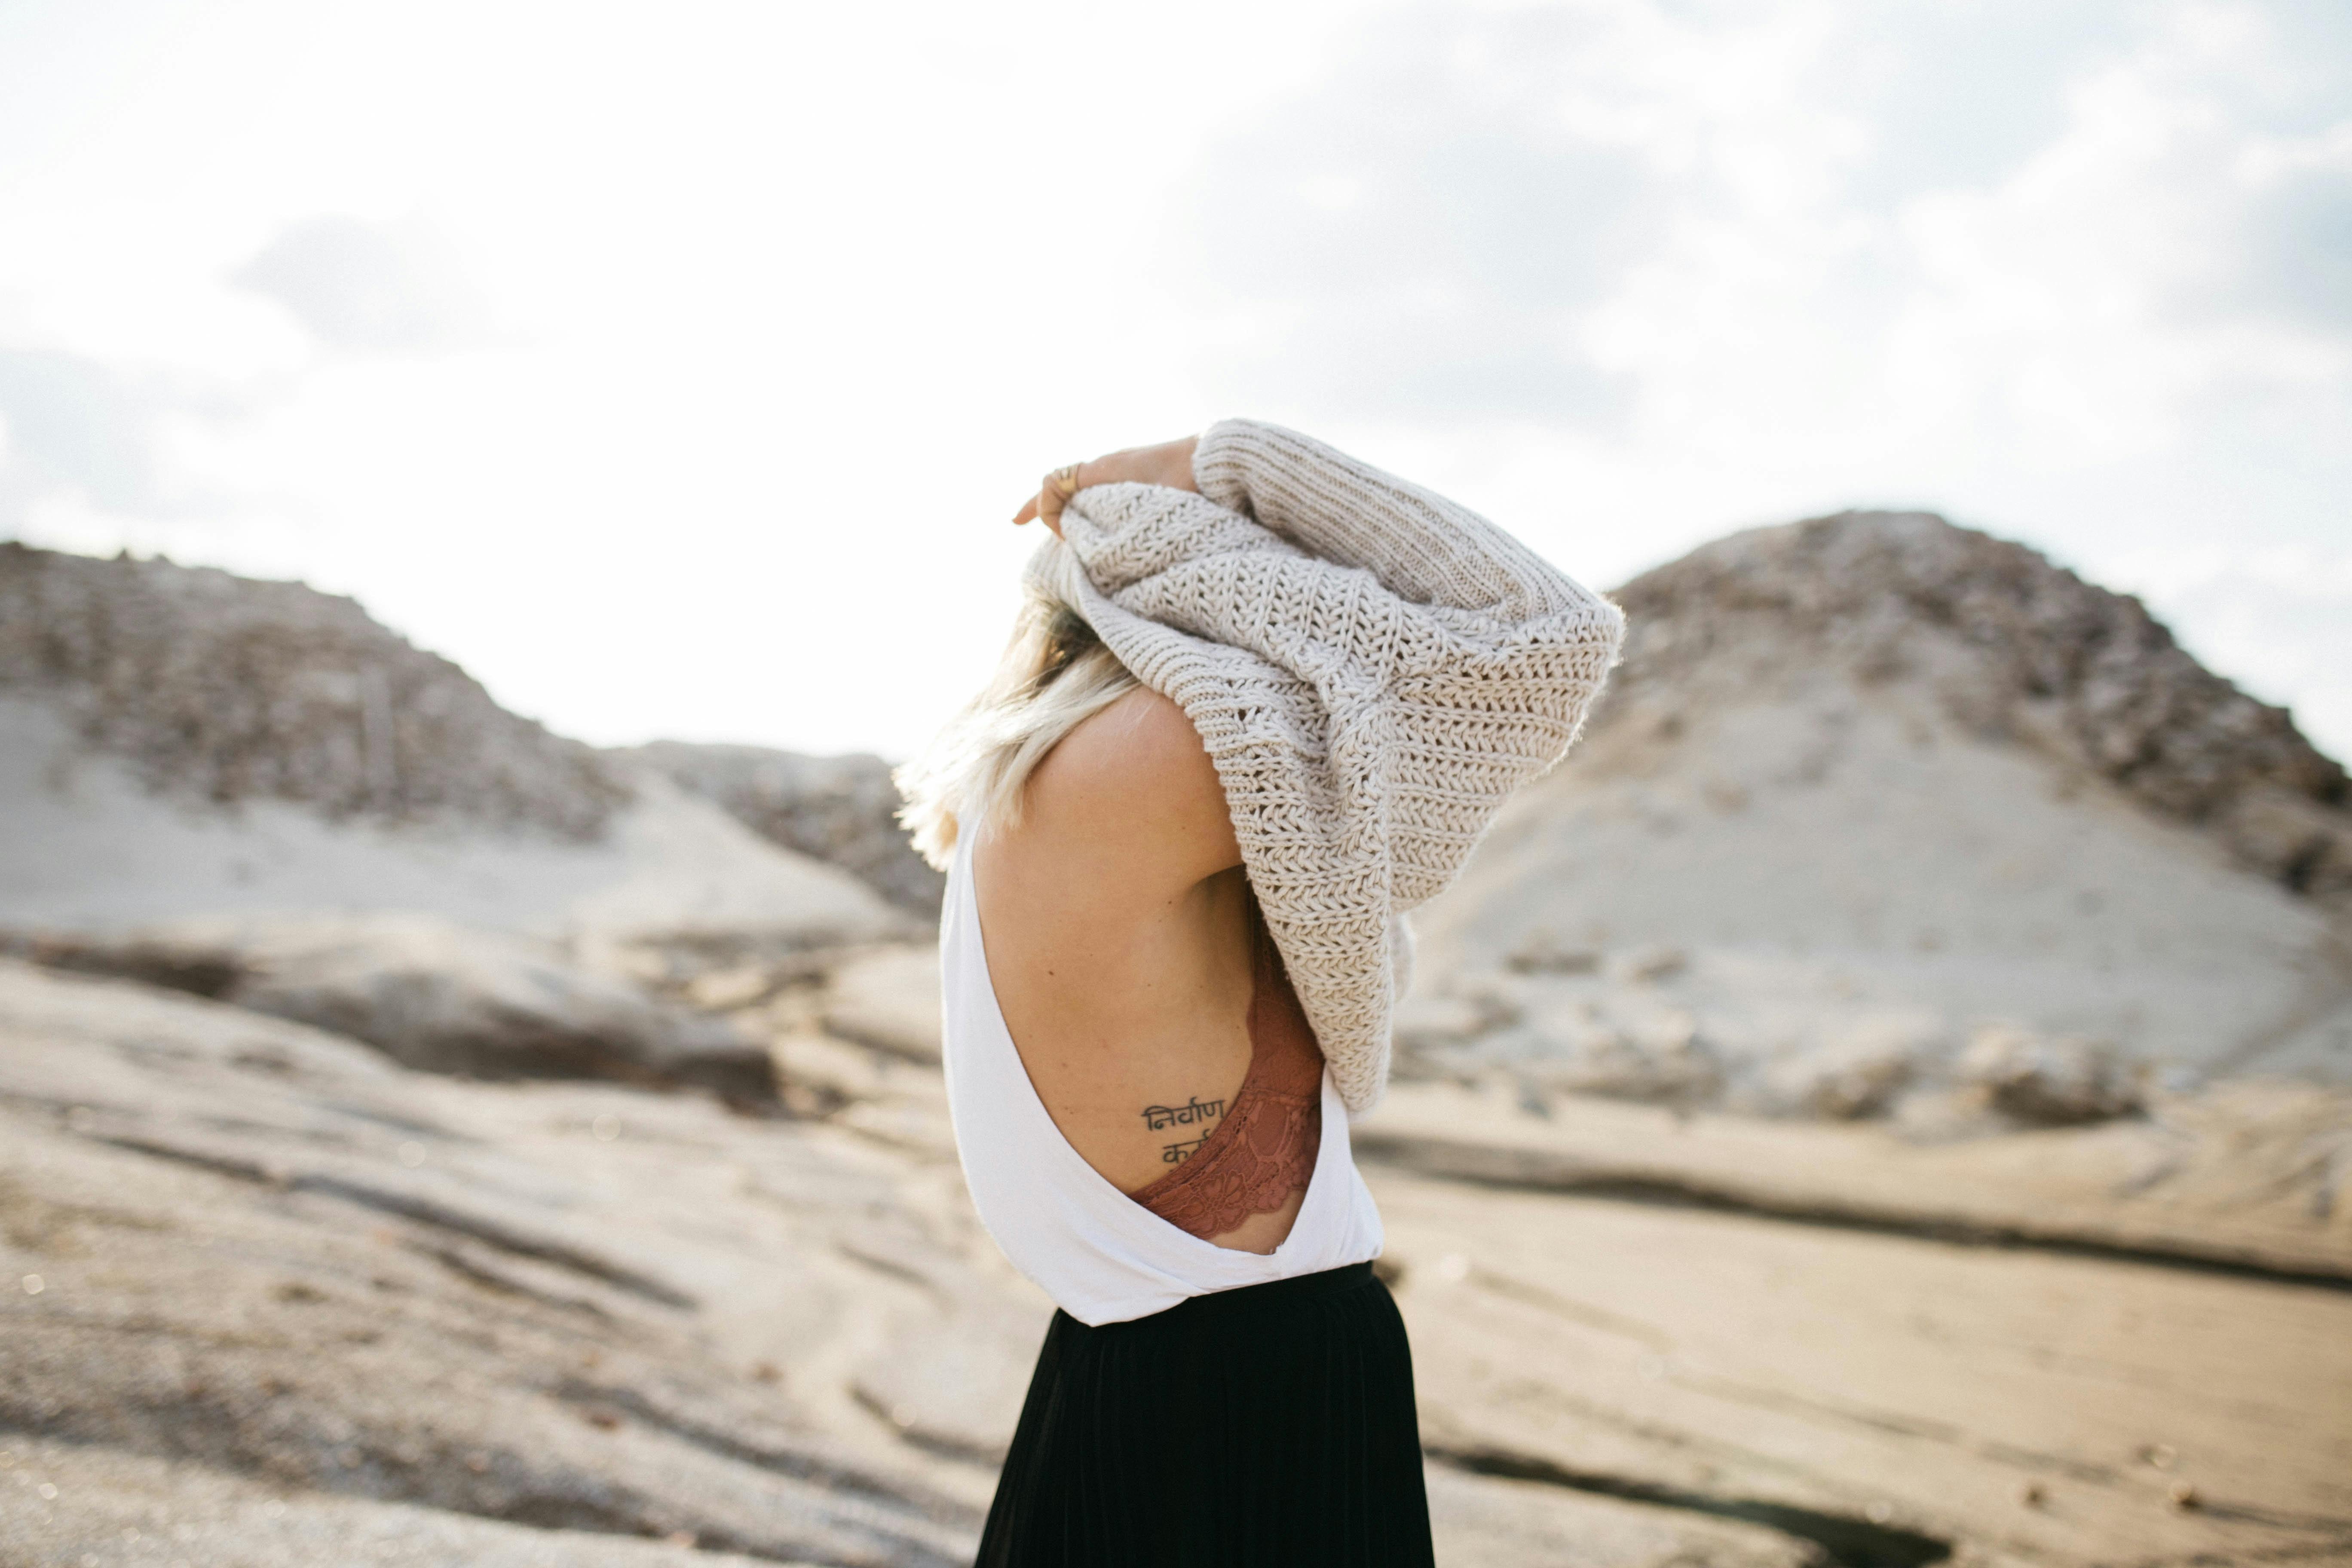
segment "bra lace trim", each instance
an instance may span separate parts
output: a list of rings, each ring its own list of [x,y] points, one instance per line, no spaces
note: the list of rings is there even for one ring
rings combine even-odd
[[[1207,1241],[1234,1229],[1254,1215],[1278,1210],[1311,1182],[1320,1144],[1322,1054],[1253,901],[1254,987],[1248,1019],[1253,1049],[1250,1068],[1225,1117],[1193,1154],[1176,1169],[1131,1194],[1137,1202],[1179,1228]]]

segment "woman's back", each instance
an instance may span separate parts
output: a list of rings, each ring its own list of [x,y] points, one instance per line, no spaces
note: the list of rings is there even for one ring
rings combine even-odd
[[[1155,1185],[1233,1113],[1253,1060],[1250,1011],[1257,976],[1250,892],[1216,773],[1184,712],[1167,698],[1138,689],[1076,726],[1034,770],[1020,822],[978,843],[971,856],[978,905],[997,1003],[1037,1095],[1069,1144],[1112,1185],[1130,1194]],[[1229,1248],[1266,1253],[1288,1235],[1304,1194],[1294,1192],[1277,1210],[1253,1215],[1212,1240]]]

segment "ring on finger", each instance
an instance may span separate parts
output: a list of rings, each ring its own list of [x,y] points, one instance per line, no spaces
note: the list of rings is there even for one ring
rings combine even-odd
[[[1073,463],[1055,469],[1047,476],[1047,485],[1062,499],[1066,500],[1075,494],[1079,487],[1076,481],[1081,464]]]

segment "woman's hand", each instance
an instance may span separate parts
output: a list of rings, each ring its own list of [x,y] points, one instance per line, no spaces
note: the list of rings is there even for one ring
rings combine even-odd
[[[1192,458],[1198,437],[1189,437],[1159,445],[1121,450],[1087,462],[1072,465],[1046,476],[1037,495],[1029,500],[1013,520],[1017,526],[1037,518],[1060,537],[1060,515],[1067,500],[1081,489],[1108,483],[1138,482],[1198,492],[1192,471]]]

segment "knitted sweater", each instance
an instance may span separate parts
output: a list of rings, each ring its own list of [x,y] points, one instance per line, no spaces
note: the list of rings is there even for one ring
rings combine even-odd
[[[1564,756],[1615,658],[1623,632],[1621,614],[1483,518],[1297,434],[1271,425],[1233,419],[1213,426],[1199,441],[1193,468],[1202,494],[1129,482],[1084,489],[1062,515],[1063,540],[1046,542],[1029,572],[1076,608],[1141,683],[1178,702],[1200,733],[1222,782],[1248,875],[1345,1104],[1359,1113],[1379,1100],[1388,1073],[1391,1007],[1409,973],[1410,941],[1402,915],[1449,885],[1507,796]]]

